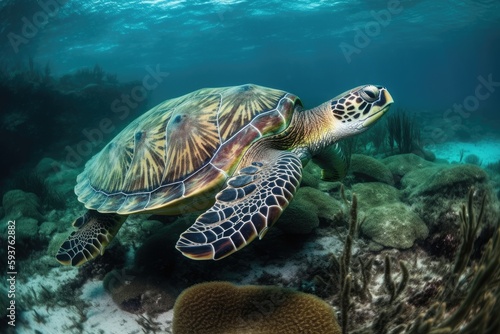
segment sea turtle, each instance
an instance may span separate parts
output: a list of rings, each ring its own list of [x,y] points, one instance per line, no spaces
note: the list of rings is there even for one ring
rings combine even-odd
[[[63,264],[80,265],[101,254],[116,234],[128,215],[136,213],[179,214],[201,209],[209,209],[198,217],[194,224],[180,235],[176,248],[191,259],[221,259],[244,247],[256,237],[262,238],[293,198],[301,180],[302,168],[311,158],[323,169],[323,178],[333,180],[345,175],[346,163],[336,143],[343,138],[360,133],[376,122],[389,108],[394,101],[386,88],[374,85],[364,85],[350,90],[312,109],[306,110],[298,96],[284,91],[250,84],[240,86],[202,89],[161,103],[134,120],[98,153],[88,161],[83,172],[78,177],[74,192],[89,211],[74,221],[73,226],[77,228],[61,246],[56,257]]]

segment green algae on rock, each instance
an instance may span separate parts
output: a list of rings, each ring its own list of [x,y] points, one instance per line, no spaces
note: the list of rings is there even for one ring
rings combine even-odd
[[[365,183],[358,183],[353,185],[352,188],[353,193],[355,193],[358,198],[358,207],[361,212],[365,211],[372,208],[400,201],[400,195],[399,190],[394,187],[384,183],[376,182],[367,182]]]
[[[392,156],[382,159],[382,163],[384,163],[389,169],[393,175],[397,176],[402,177],[409,172],[415,170],[433,166],[433,163],[430,162],[413,153],[407,154],[401,154]]]
[[[319,226],[321,221],[333,222],[334,218],[341,208],[341,203],[327,194],[317,189],[310,187],[300,187],[297,192],[294,199],[275,225],[283,231],[288,233],[307,234]]]
[[[478,166],[467,164],[461,165],[435,165],[431,167],[417,170],[407,173],[402,180],[403,187],[413,196],[441,193],[449,197],[454,196],[462,198],[465,197],[469,188],[480,183],[485,183],[488,179],[487,173]]]
[[[390,169],[386,166],[380,161],[372,157],[366,155],[358,154],[352,154],[351,158],[350,167],[350,172],[354,175],[356,179],[363,181],[376,181],[392,185],[394,184],[393,176]]]
[[[423,221],[406,205],[402,203],[392,203],[382,206],[372,208],[366,212],[366,218],[364,222],[361,226],[361,232],[369,237],[374,241],[384,246],[402,249],[411,248],[416,240],[421,240],[427,238],[429,232],[427,227]]]
[[[11,190],[5,193],[3,197],[3,206],[6,219],[17,219],[22,217],[27,218],[32,218],[38,221],[44,219],[41,213],[40,202],[39,198],[33,193],[28,193],[18,189],[14,189],[16,190]]]
[[[487,194],[487,199],[484,212],[486,220],[489,220],[497,214],[497,209],[491,205],[494,195],[486,172],[478,166],[465,164],[457,165],[435,164],[434,166],[415,170],[406,174],[401,181],[403,188],[402,192],[407,202],[412,203],[412,207],[417,214],[421,217],[432,232],[437,231],[457,235],[458,231],[458,212],[463,199],[468,193],[470,188],[474,187],[476,194]]]

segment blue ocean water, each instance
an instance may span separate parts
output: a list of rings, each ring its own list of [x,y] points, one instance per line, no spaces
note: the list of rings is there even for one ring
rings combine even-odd
[[[485,227],[480,233],[478,249],[491,238],[499,223],[500,175],[500,0],[298,0],[294,1],[258,0],[181,0],[87,1],[65,0],[1,0],[0,5],[0,146],[4,158],[0,167],[1,221],[0,234],[5,235],[8,223],[17,219],[18,309],[19,333],[86,332],[121,333],[151,329],[170,334],[173,302],[181,291],[196,282],[211,280],[230,280],[239,284],[275,284],[318,295],[339,311],[338,295],[321,284],[335,282],[330,257],[341,253],[350,209],[340,185],[319,181],[317,169],[309,169],[303,180],[304,189],[283,221],[299,225],[273,232],[223,262],[198,264],[185,260],[173,247],[187,220],[144,215],[130,217],[105,255],[77,269],[60,266],[53,257],[73,229],[70,223],[86,211],[72,190],[87,161],[137,116],[162,101],[202,88],[252,83],[292,92],[301,98],[306,108],[313,107],[352,87],[368,83],[386,85],[396,103],[385,118],[403,110],[419,124],[421,140],[410,156],[389,147],[386,136],[379,151],[374,133],[387,133],[386,120],[380,122],[383,132],[366,132],[368,140],[360,140],[346,183],[347,198],[359,193],[361,219],[369,217],[354,253],[360,259],[374,259],[373,300],[385,301],[382,265],[386,254],[415,265],[410,271],[412,279],[403,299],[415,310],[405,321],[410,322],[431,307],[445,266],[450,266],[460,242],[458,212],[472,186],[477,213],[481,196],[487,197]],[[143,313],[150,304],[149,295],[165,302],[152,311],[159,323],[130,315]],[[497,314],[500,297],[497,268],[490,298],[497,298],[492,314]],[[456,305],[464,298],[474,274],[465,277],[461,294],[449,304]],[[375,302],[367,312],[357,308],[363,326],[372,322],[361,315],[372,314],[379,308]],[[393,245],[385,234],[409,240],[410,246]],[[293,234],[302,228],[300,221],[313,222],[302,235]],[[2,238],[0,257],[2,268],[7,258]],[[481,250],[474,250],[471,264],[482,256]],[[4,282],[0,284],[2,311],[4,299]],[[354,294],[361,305],[367,297]],[[360,287],[359,271],[352,275]],[[403,232],[390,229],[399,223]],[[138,297],[134,290],[148,292]],[[373,221],[382,225],[369,229]],[[351,319],[351,329],[359,325]]]
[[[2,48],[2,58],[17,62],[30,56],[41,64],[50,63],[54,74],[61,75],[97,63],[109,72],[118,74],[119,79],[136,79],[145,76],[145,67],[158,65],[171,76],[153,93],[153,103],[206,86],[232,85],[251,82],[293,91],[309,104],[319,103],[331,95],[359,84],[378,83],[388,86],[399,103],[408,107],[443,110],[473,94],[480,76],[492,75],[494,83],[500,81],[498,60],[500,55],[500,3],[494,0],[392,1],[379,0],[331,1],[181,1],[45,1],[3,1],[0,5]],[[500,93],[496,92],[481,104],[481,108],[493,108],[498,105]],[[26,22],[34,23],[34,29],[26,28]]]

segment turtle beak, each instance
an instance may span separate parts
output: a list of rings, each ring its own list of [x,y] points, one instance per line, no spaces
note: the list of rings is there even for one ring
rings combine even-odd
[[[372,112],[376,108],[378,109],[363,121],[362,126],[365,128],[370,126],[382,117],[390,108],[394,101],[391,95],[385,87],[378,86],[380,93],[379,99],[372,107]]]

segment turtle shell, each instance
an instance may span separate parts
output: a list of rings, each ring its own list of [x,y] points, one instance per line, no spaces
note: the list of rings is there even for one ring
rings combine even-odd
[[[87,208],[106,213],[130,214],[143,211],[169,214],[180,213],[205,208],[213,203],[214,194],[234,172],[245,152],[255,141],[281,132],[289,125],[296,105],[300,100],[294,95],[279,90],[249,84],[233,87],[202,89],[183,96],[165,101],[143,114],[124,129],[97,154],[88,161],[83,172],[78,176],[75,191],[79,199]]]

